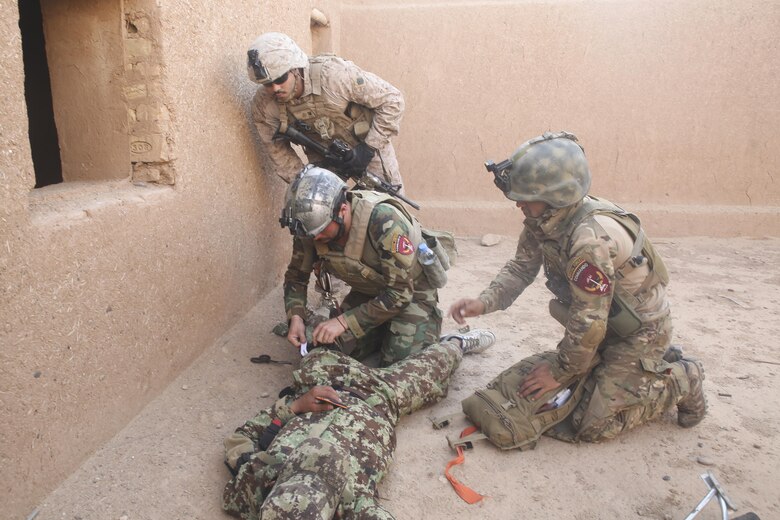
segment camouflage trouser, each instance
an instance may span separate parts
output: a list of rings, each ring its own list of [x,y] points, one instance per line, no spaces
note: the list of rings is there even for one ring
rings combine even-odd
[[[340,519],[371,520],[392,520],[392,516],[377,501],[377,487],[392,459],[395,445],[394,429],[399,417],[446,397],[450,379],[462,357],[459,345],[447,342],[432,346],[387,368],[370,368],[338,351],[315,350],[304,358],[300,369],[293,374],[295,396],[301,395],[316,385],[330,385],[336,387],[348,408],[324,413],[302,414],[287,422],[265,452],[256,452],[227,485],[223,495],[223,510],[244,520],[297,519],[329,519],[336,514]]]
[[[424,346],[438,343],[441,331],[442,314],[438,307],[438,296],[436,288],[415,292],[413,301],[391,320],[367,332],[365,336],[356,339],[350,335],[345,335],[342,345],[345,351],[358,360],[362,360],[378,350],[381,352],[380,366],[388,366],[421,350]],[[352,290],[340,305],[343,311],[356,307],[370,300],[372,298]]]
[[[661,359],[670,342],[672,329],[671,318],[667,316],[644,326],[635,334],[627,338],[608,336],[599,348],[600,361],[586,376],[583,395],[566,422],[547,432],[550,436],[568,441],[598,442],[614,438],[620,433],[658,417],[678,402],[689,390],[688,378],[681,363],[668,363]],[[550,362],[557,358],[557,351],[550,351],[536,356],[536,362]]]

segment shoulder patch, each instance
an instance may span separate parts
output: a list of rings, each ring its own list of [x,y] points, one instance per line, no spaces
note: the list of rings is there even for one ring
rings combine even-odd
[[[405,235],[399,234],[401,235],[394,235],[393,240],[393,253],[398,253],[402,255],[411,255],[414,251],[414,247],[412,243],[409,238]]]
[[[570,268],[567,273],[567,278],[578,287],[591,294],[596,295],[602,295],[608,293],[611,288],[611,283],[607,277],[598,267],[587,261],[578,257],[572,263]]]

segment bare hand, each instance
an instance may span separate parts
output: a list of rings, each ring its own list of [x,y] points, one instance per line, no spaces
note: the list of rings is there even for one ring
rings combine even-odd
[[[324,397],[334,402],[341,403],[338,393],[331,386],[317,386],[312,388],[307,392],[295,400],[291,405],[292,411],[296,414],[311,412],[323,412],[333,410],[334,406],[328,403],[318,401],[316,397]]]
[[[517,394],[523,398],[531,396],[531,401],[535,400],[542,395],[561,386],[553,377],[551,371],[549,364],[545,363],[534,368],[520,385]]]
[[[460,325],[465,324],[465,318],[479,316],[483,314],[485,309],[484,303],[479,299],[460,299],[451,305],[447,313]]]
[[[287,340],[295,347],[300,347],[301,343],[306,342],[305,331],[305,324],[302,318],[297,315],[293,315],[291,319],[287,336]]]
[[[340,335],[346,331],[345,326],[336,318],[332,318],[317,325],[312,333],[314,345],[333,343]]]

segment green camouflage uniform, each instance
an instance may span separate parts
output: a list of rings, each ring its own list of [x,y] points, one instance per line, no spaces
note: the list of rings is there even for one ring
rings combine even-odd
[[[392,519],[391,515],[379,505],[377,487],[391,463],[396,441],[394,428],[401,416],[438,401],[446,395],[450,378],[462,359],[461,348],[451,341],[429,347],[388,368],[370,368],[339,352],[318,350],[305,357],[300,369],[293,373],[292,395],[282,398],[247,422],[225,441],[226,461],[232,468],[243,453],[253,453],[226,486],[223,497],[223,507],[228,513],[246,520],[331,518],[335,515],[342,519]],[[346,409],[337,408],[330,412],[293,414],[290,407],[293,400],[317,385],[330,385],[337,389]],[[265,451],[257,451],[257,442],[274,419],[281,423],[281,428]]]
[[[416,258],[416,247],[421,239],[419,225],[390,197],[371,192],[353,191],[347,193],[352,205],[353,222],[348,243],[343,248],[335,243],[322,244],[308,238],[294,237],[292,258],[285,275],[284,300],[288,320],[295,314],[306,320],[307,289],[314,262],[321,260],[321,269],[346,282],[352,288],[340,306],[349,329],[341,338],[345,347],[357,359],[364,359],[377,345],[381,345],[381,364],[386,366],[420,350],[424,345],[438,342],[442,322],[437,290],[431,286]],[[343,257],[352,258],[352,269],[340,268]]]
[[[633,246],[633,239],[618,221],[607,215],[588,214],[577,223],[572,221],[583,201],[572,206],[547,210],[540,218],[526,218],[514,258],[507,263],[479,298],[485,304],[485,313],[507,308],[535,278],[544,263],[549,287],[558,295],[564,291],[570,304],[568,314],[564,319],[565,333],[556,350],[537,356],[535,363],[549,361],[554,379],[564,385],[587,375],[583,398],[570,417],[570,425],[576,434],[574,438],[561,435],[566,440],[578,439],[593,442],[612,438],[619,433],[657,417],[689,393],[689,382],[681,363],[668,363],[661,359],[671,340],[672,326],[664,282],[647,277],[652,275],[646,264],[623,271]],[[622,289],[639,298],[635,311],[641,320],[641,328],[623,338],[608,328],[613,293]],[[521,362],[508,370],[529,372],[533,365]],[[562,282],[562,288],[548,282]]]

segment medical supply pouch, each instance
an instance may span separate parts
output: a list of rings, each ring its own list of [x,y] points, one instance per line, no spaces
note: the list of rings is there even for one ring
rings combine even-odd
[[[585,376],[548,392],[531,401],[516,394],[520,384],[534,368],[541,363],[554,361],[558,353],[553,351],[531,356],[501,373],[483,389],[475,391],[473,395],[462,401],[463,412],[493,444],[504,450],[517,448],[523,451],[535,448],[537,441],[543,433],[564,420],[574,409],[583,395]],[[555,397],[564,396],[568,389],[570,397],[556,406]]]

